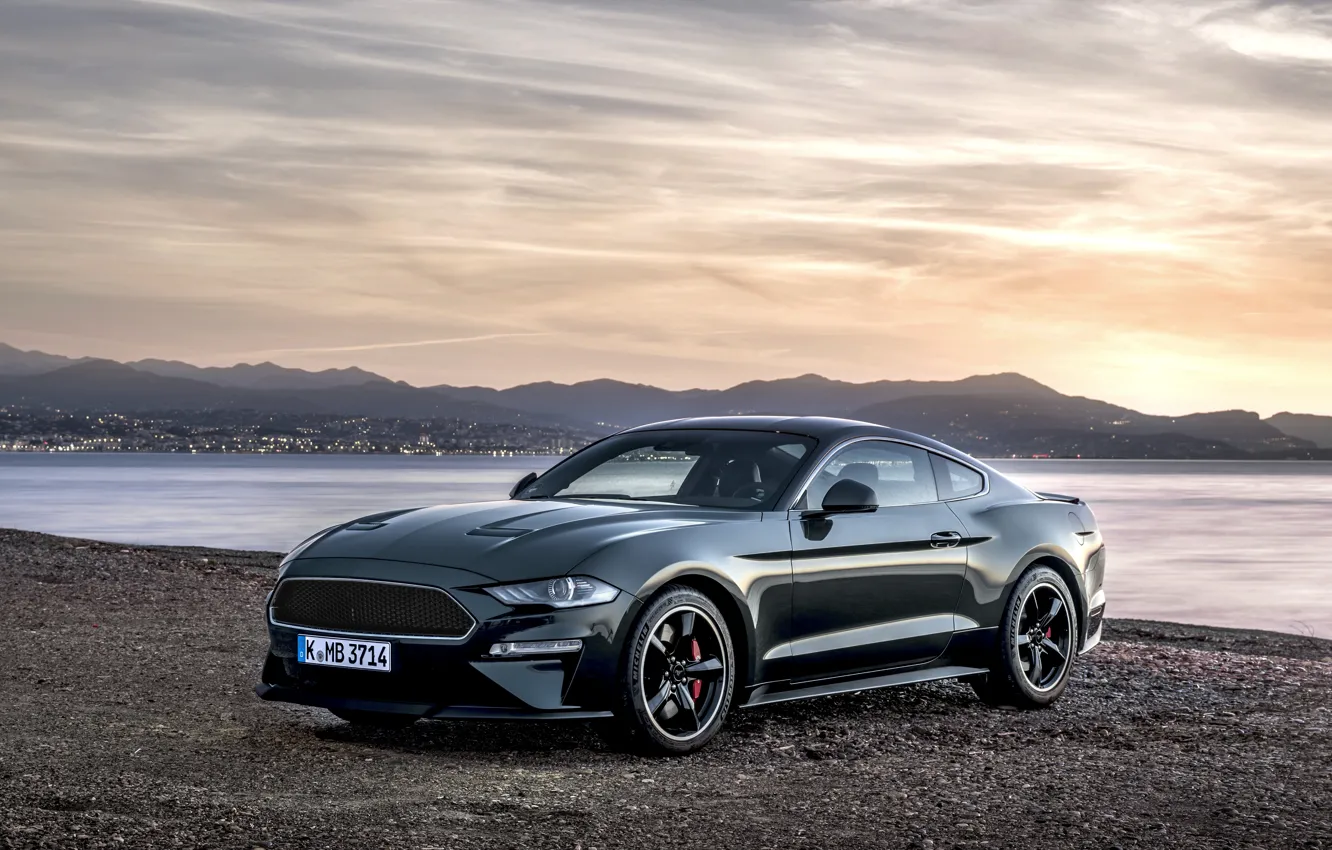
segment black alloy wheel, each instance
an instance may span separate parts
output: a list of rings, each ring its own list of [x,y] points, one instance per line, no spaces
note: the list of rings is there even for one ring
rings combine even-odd
[[[685,754],[703,747],[720,728],[729,709],[734,689],[734,649],[721,613],[707,597],[690,587],[668,586],[640,613],[629,647],[621,683],[625,692],[610,731],[614,742],[629,748],[656,754]]]
[[[1032,688],[1041,692],[1049,691],[1062,679],[1072,653],[1072,619],[1060,591],[1050,584],[1042,582],[1030,588],[1022,606],[1015,641],[1025,678]]]
[[[970,680],[973,689],[984,703],[1027,709],[1043,708],[1057,700],[1067,686],[1077,653],[1079,638],[1077,611],[1067,586],[1059,574],[1049,567],[1038,566],[1025,573],[1016,584],[1006,607],[997,643],[998,655],[987,674]]]

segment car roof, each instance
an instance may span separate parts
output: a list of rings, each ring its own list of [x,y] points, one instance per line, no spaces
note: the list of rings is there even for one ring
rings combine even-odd
[[[788,433],[815,438],[826,444],[833,444],[857,437],[880,437],[914,443],[975,464],[973,459],[958,450],[930,438],[903,430],[861,421],[832,417],[810,416],[750,415],[721,416],[684,418],[642,425],[626,430],[626,432],[662,430],[740,430]]]

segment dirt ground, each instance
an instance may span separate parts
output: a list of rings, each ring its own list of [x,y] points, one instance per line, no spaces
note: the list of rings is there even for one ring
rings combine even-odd
[[[769,847],[1089,847],[1332,848],[1332,642],[1298,636],[1111,620],[1105,644],[1081,660],[1068,693],[1056,707],[1038,714],[987,710],[961,684],[938,683],[738,712],[708,749],[685,759],[644,759],[609,751],[586,724],[421,723],[402,732],[358,732],[319,710],[262,703],[252,694],[265,644],[262,607],[276,555],[165,548],[142,549],[0,530],[0,847],[452,848]]]

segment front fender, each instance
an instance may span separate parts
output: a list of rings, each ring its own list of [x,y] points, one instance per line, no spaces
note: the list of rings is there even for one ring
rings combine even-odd
[[[765,652],[790,640],[791,616],[791,564],[789,556],[790,543],[789,528],[785,521],[766,519],[761,522],[732,523],[676,529],[666,533],[627,539],[594,553],[575,568],[575,572],[607,581],[646,603],[667,584],[683,581],[701,589],[722,609],[736,649],[742,685],[766,681],[774,674],[773,661],[763,662]],[[761,552],[763,557],[750,557]]]

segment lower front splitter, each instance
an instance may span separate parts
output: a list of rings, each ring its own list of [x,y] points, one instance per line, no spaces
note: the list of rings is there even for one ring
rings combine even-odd
[[[255,694],[265,701],[284,702],[330,709],[410,715],[431,719],[488,720],[587,720],[612,718],[614,713],[608,711],[586,711],[578,709],[552,710],[536,710],[519,708],[476,706],[443,706],[421,703],[367,700],[307,692],[296,688],[265,684],[255,686]]]

